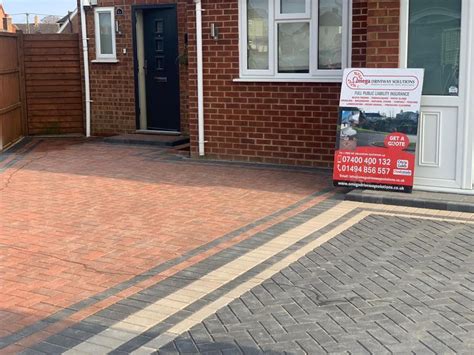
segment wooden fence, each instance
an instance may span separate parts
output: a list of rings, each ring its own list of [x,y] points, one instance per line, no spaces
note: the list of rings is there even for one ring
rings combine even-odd
[[[22,137],[25,133],[25,124],[26,120],[25,107],[25,100],[24,81],[22,59],[22,36],[16,34],[0,33],[0,151],[4,149]]]
[[[24,61],[26,81],[26,86],[28,121],[28,135],[49,135],[84,134],[83,104],[79,42],[78,34],[32,34],[24,36]]]
[[[83,101],[80,60],[79,39],[78,34],[35,34],[29,35],[4,33],[0,33],[0,151],[4,149],[25,135],[47,135],[84,134]]]

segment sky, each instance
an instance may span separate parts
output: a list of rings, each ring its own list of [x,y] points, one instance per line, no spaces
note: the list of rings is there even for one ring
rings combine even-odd
[[[76,0],[0,0],[0,4],[2,4],[8,14],[26,13],[25,12],[31,13],[57,15],[62,17],[66,15],[68,11],[73,11],[76,6]],[[14,15],[13,18],[13,22],[20,23],[25,21],[25,15]],[[34,15],[30,16],[30,21],[32,21]],[[38,16],[41,18],[45,16]]]

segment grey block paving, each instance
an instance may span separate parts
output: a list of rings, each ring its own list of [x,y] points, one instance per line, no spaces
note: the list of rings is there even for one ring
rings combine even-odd
[[[160,349],[158,353],[259,354],[322,354],[326,353],[365,354],[419,354],[474,353],[474,226],[468,224],[372,215],[312,252],[233,302]]]

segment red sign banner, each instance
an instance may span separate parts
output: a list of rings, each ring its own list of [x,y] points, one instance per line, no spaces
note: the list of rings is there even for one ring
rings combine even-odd
[[[415,164],[415,153],[423,76],[423,71],[419,69],[347,69],[344,73],[340,104],[337,141],[334,163],[333,181],[336,186],[377,189],[395,191],[410,192],[413,188]]]

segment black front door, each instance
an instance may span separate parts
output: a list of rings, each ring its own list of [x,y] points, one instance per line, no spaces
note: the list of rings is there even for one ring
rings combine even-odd
[[[146,86],[147,112],[147,128],[151,130],[180,131],[180,125],[179,72],[177,14],[176,7],[173,5],[157,9],[153,9],[144,11],[144,31]]]

